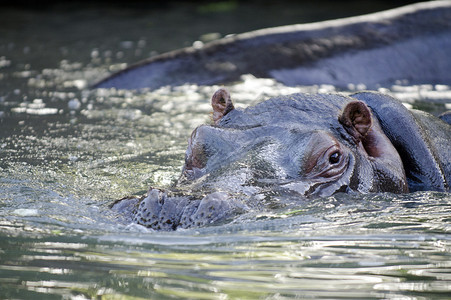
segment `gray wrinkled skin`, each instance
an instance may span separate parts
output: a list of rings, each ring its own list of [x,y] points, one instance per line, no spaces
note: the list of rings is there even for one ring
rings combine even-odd
[[[215,192],[207,195],[199,201],[193,201],[186,197],[177,197],[169,198],[167,193],[156,189],[151,189],[147,197],[140,202],[135,216],[133,217],[133,221],[140,224],[144,224],[149,227],[156,229],[171,230],[176,228],[178,224],[183,224],[183,227],[203,226],[215,223],[231,216],[240,211],[242,204],[234,199],[229,197],[225,192]]]
[[[394,99],[375,93],[359,93],[351,96],[295,94],[273,98],[243,110],[227,105],[213,106],[217,119],[213,125],[202,125],[195,129],[190,137],[182,174],[177,184],[169,191],[152,188],[143,197],[122,199],[113,204],[113,209],[124,213],[134,222],[156,230],[172,230],[218,224],[229,221],[240,213],[298,205],[312,197],[324,197],[338,192],[355,193],[388,192],[401,193],[410,190],[428,190],[449,191],[450,169],[449,157],[450,145],[450,125],[425,113],[421,119],[410,112]],[[422,149],[432,154],[427,160],[416,158],[414,149]],[[392,105],[392,111],[402,120],[391,124],[393,116],[387,115],[386,105]],[[430,135],[429,129],[442,131],[434,142],[423,138]],[[220,104],[227,92],[221,91],[220,96],[214,95]],[[399,136],[411,134],[406,140],[396,141]],[[365,115],[360,112],[365,109],[369,112]],[[394,140],[396,148],[391,144]]]
[[[184,228],[199,227],[221,223],[239,214],[250,210],[250,207],[242,200],[232,197],[231,194],[224,192],[213,192],[201,198],[195,198],[190,195],[181,195],[173,196],[170,192],[162,190],[151,188],[148,193],[139,198],[131,197],[124,198],[117,201],[111,205],[112,209],[117,211],[127,216],[129,221],[157,230],[174,230],[178,228]]]

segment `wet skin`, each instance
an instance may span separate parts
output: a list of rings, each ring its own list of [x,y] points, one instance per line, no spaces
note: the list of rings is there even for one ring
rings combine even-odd
[[[182,174],[176,185],[169,191],[151,188],[146,196],[139,198],[127,198],[116,202],[112,208],[126,214],[135,222],[150,228],[168,230],[216,224],[227,221],[243,212],[300,203],[314,197],[325,197],[339,192],[350,193],[369,193],[382,192],[403,193],[418,190],[448,191],[451,177],[450,151],[451,132],[449,124],[428,114],[409,111],[395,99],[376,93],[357,93],[349,97],[335,94],[320,95],[298,94],[273,98],[243,110],[234,108],[231,98],[227,91],[220,89],[212,96],[213,124],[200,126],[194,130],[189,140]],[[274,195],[285,195],[276,200]]]
[[[368,88],[374,89],[380,86],[391,86],[399,79],[411,84],[451,84],[451,57],[448,52],[451,47],[451,3],[443,1],[429,1],[422,3],[417,3],[388,11],[355,17],[309,24],[299,24],[265,29],[231,36],[206,44],[200,48],[191,47],[162,54],[138,63],[108,77],[94,86],[105,88],[135,89],[146,88],[155,89],[169,85],[174,86],[186,84],[211,85],[239,81],[242,74],[251,74],[256,77],[272,78],[286,85],[295,85],[331,84],[337,87],[347,88],[348,84],[364,84]]]

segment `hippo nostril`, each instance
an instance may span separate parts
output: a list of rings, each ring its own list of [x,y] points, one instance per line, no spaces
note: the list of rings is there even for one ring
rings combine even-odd
[[[185,170],[188,171],[195,169],[201,169],[205,167],[207,160],[207,152],[205,148],[205,143],[203,139],[202,127],[198,127],[193,133],[188,143],[188,147],[185,158]]]
[[[186,163],[186,167],[189,169],[197,168],[200,169],[205,167],[207,160],[207,155],[205,147],[202,145],[195,145],[191,150],[191,154],[187,159]]]

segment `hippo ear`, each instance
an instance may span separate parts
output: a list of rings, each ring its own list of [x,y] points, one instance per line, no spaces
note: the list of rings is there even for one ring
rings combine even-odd
[[[340,117],[339,116],[339,121],[350,135],[353,137],[355,143],[357,144],[362,141],[368,132],[372,125],[372,118],[370,110],[364,102],[358,101],[352,101],[347,104],[344,109]]]
[[[229,92],[228,92],[224,89],[220,89],[216,91],[212,97],[211,102],[213,110],[213,120],[215,124],[218,124],[221,119],[221,118],[234,109],[234,106],[231,99]]]

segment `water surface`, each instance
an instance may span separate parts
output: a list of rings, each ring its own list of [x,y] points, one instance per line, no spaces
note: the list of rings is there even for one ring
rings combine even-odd
[[[107,208],[110,202],[127,195],[145,193],[149,186],[166,187],[171,185],[180,173],[188,137],[196,126],[209,122],[209,98],[219,86],[195,86],[167,87],[154,91],[90,90],[89,85],[109,73],[151,55],[229,34],[265,27],[347,16],[386,8],[387,4],[375,1],[367,8],[350,1],[348,7],[330,2],[321,10],[311,5],[272,5],[266,8],[250,3],[225,2],[219,6],[171,3],[164,7],[143,8],[62,6],[39,10],[6,8],[0,12],[0,297],[4,299],[131,299],[256,299],[316,298],[423,299],[448,299],[451,292],[451,197],[449,193],[424,192],[402,195],[385,194],[352,196],[338,195],[301,204],[295,209],[251,213],[221,226],[170,232],[154,232],[128,222]],[[242,81],[228,86],[237,107],[251,105],[272,96],[297,92],[352,92],[366,87],[350,85],[347,90],[338,91],[332,85],[287,87],[270,80],[243,76]],[[408,106],[437,114],[451,108],[451,87],[443,85],[404,86],[400,81],[396,86],[379,89],[400,99]],[[251,17],[257,8],[262,18]]]

